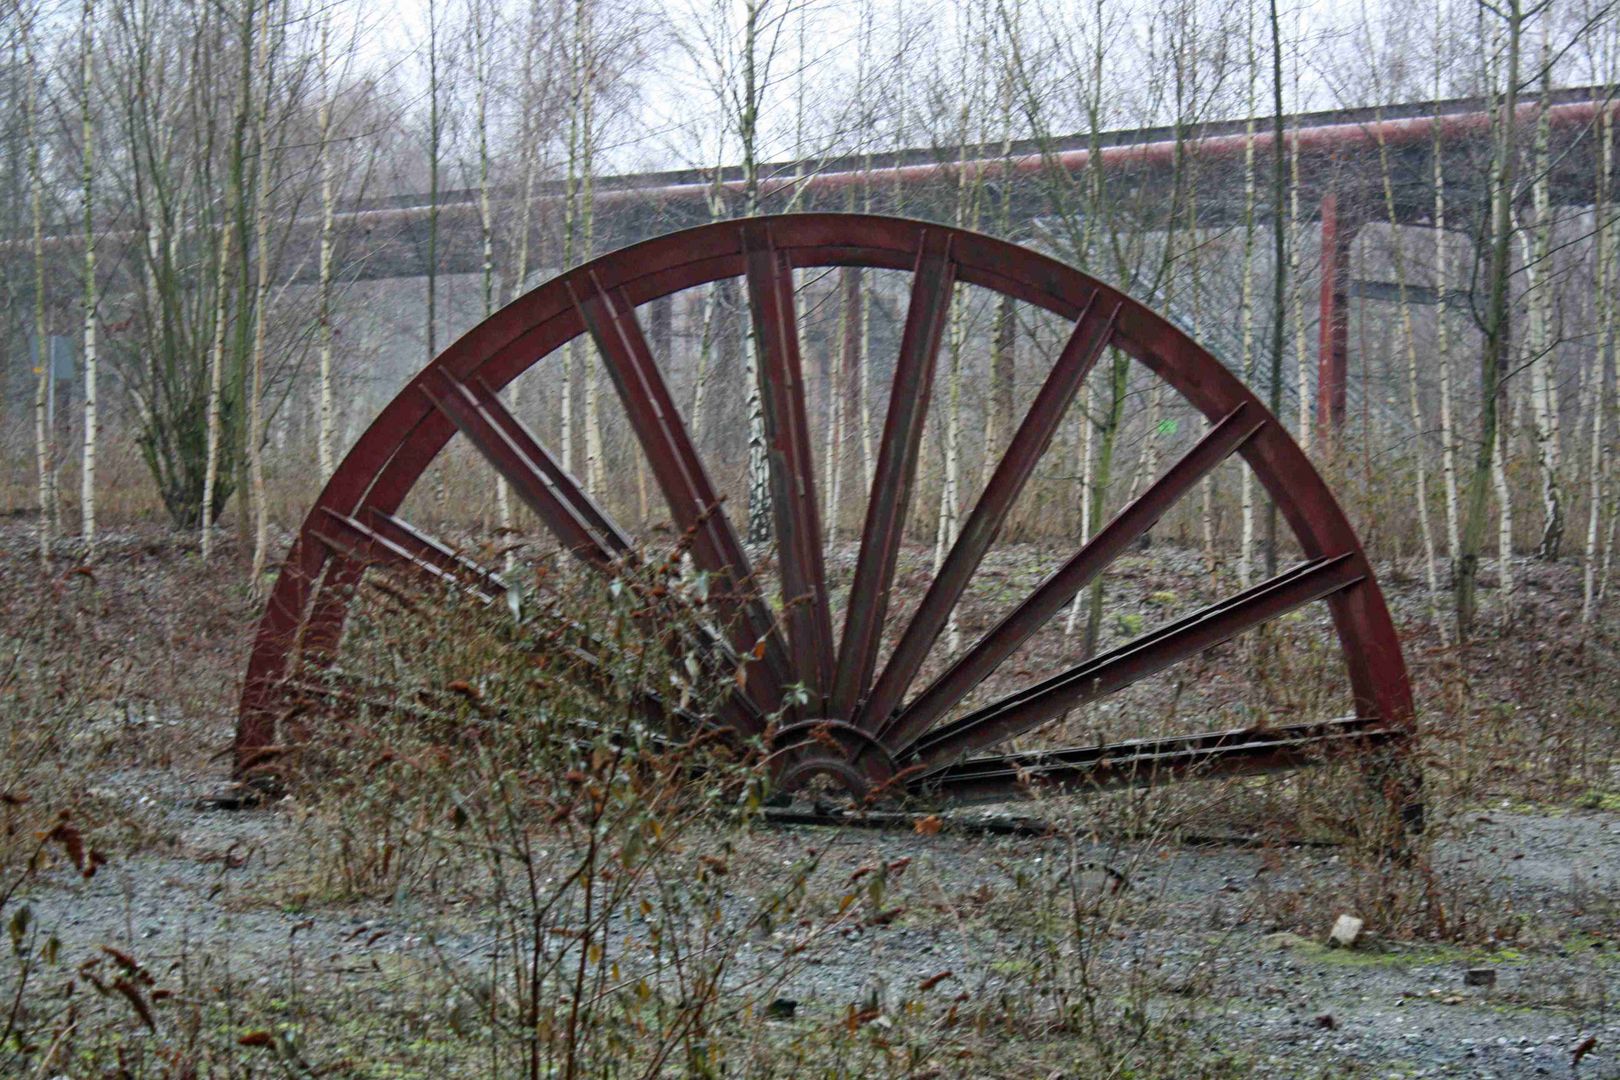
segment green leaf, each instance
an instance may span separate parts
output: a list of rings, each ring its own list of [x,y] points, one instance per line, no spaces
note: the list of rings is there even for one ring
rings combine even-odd
[[[10,921],[8,928],[14,952],[20,953],[23,939],[32,920],[31,908],[25,904],[17,908]]]

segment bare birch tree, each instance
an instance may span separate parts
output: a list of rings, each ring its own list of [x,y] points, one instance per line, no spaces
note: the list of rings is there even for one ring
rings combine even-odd
[[[247,447],[253,543],[251,583],[255,592],[261,590],[268,556],[268,513],[264,475],[264,395],[270,291],[269,197],[270,193],[270,129],[272,0],[264,0],[259,10],[255,79],[258,91],[255,112],[257,162],[253,209],[256,268],[253,341],[250,388],[248,395],[248,443]]]
[[[1517,121],[1522,33],[1528,18],[1545,7],[1546,0],[1527,10],[1522,0],[1504,0],[1501,8],[1480,0],[1481,6],[1502,21],[1505,40],[1505,55],[1499,77],[1492,81],[1502,89],[1496,103],[1493,136],[1494,149],[1489,181],[1490,199],[1488,261],[1485,277],[1486,295],[1483,308],[1477,314],[1485,339],[1480,362],[1481,404],[1477,445],[1468,484],[1460,548],[1454,579],[1454,600],[1460,638],[1471,637],[1477,612],[1478,565],[1488,521],[1488,493],[1493,480],[1493,462],[1497,474],[1502,474],[1497,435],[1502,381],[1510,347],[1510,285],[1513,231],[1512,211],[1517,179]],[[1501,508],[1504,514],[1512,512],[1506,503]]]
[[[34,415],[37,488],[39,503],[39,542],[41,559],[48,563],[58,514],[55,479],[54,433],[50,420],[53,386],[46,292],[46,265],[44,251],[44,196],[45,184],[39,111],[43,78],[38,60],[35,34],[37,9],[22,16],[21,34],[26,66],[25,123],[30,180],[31,248],[33,271],[33,317],[35,380]]]
[[[320,63],[322,84],[318,118],[319,139],[318,166],[320,177],[320,215],[318,306],[319,339],[317,460],[322,483],[330,478],[334,469],[333,314],[333,274],[335,219],[332,130],[333,112],[330,43],[333,15],[329,11],[322,13],[319,34]]]
[[[1613,296],[1613,256],[1611,250],[1611,207],[1614,123],[1612,109],[1605,108],[1599,120],[1598,170],[1594,208],[1594,290],[1598,321],[1598,345],[1592,376],[1588,489],[1588,517],[1583,558],[1583,591],[1581,617],[1583,624],[1590,626],[1596,618],[1599,580],[1599,546],[1604,500],[1604,483],[1608,469],[1605,426],[1612,398],[1606,394],[1608,369],[1615,351],[1615,306]]]
[[[84,0],[81,29],[81,130],[82,152],[81,195],[82,231],[84,251],[84,277],[82,307],[84,382],[82,463],[81,468],[81,539],[87,559],[93,559],[96,545],[96,475],[98,440],[100,425],[98,389],[99,375],[96,329],[97,305],[96,258],[97,244],[94,217],[94,85],[95,55],[94,32],[96,14],[94,0]]]

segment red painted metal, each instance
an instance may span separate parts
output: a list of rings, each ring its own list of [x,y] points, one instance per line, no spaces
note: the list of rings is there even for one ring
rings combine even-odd
[[[328,510],[326,519],[307,526],[307,532],[336,552],[345,553],[362,563],[401,566],[434,580],[467,588],[487,602],[504,594],[506,587],[501,578],[391,515],[373,511],[367,515],[373,523],[369,526],[354,518]]]
[[[458,427],[521,492],[557,536],[609,571],[630,542],[496,397],[512,379],[583,332],[593,336],[640,445],[699,564],[716,576],[731,643],[709,643],[718,654],[743,655],[762,641],[766,657],[743,702],[722,709],[715,721],[745,735],[779,736],[773,760],[790,785],[824,775],[856,792],[928,793],[970,798],[1029,786],[1137,782],[1149,765],[1164,772],[1247,771],[1303,762],[1321,748],[1407,739],[1413,724],[1411,694],[1397,638],[1357,539],[1321,479],[1286,432],[1227,370],[1171,323],[1105,285],[1045,256],[977,234],[917,222],[860,215],[812,214],[705,225],[604,256],[528,293],[454,344],[410,384],[358,441],[309,514],[272,593],[249,664],[236,745],[238,768],[250,773],[277,747],[286,693],[338,650],[348,601],[367,564],[384,560],[496,596],[501,579],[395,517],[398,506]],[[1212,422],[1211,431],[944,674],[908,704],[902,700],[1098,353],[1108,344],[1134,356]],[[1241,453],[1292,529],[1305,561],[1295,569],[960,719],[941,724],[949,711],[1215,465]],[[1075,323],[1070,337],[883,674],[873,679],[942,329],[957,281],[996,291]],[[1034,759],[1017,754],[963,759],[1312,600],[1326,598],[1346,664],[1357,720],[1345,728],[1198,735],[1136,746],[1077,748]],[[831,634],[792,289],[792,269],[812,267],[881,268],[913,272],[913,286],[842,641]],[[768,407],[778,545],[783,571],[785,636],[758,595],[751,566],[719,502],[634,314],[636,307],[722,278],[748,279]],[[795,682],[821,692],[773,734],[765,722]],[[1416,800],[1408,769],[1399,798]]]
[[[1215,424],[1209,432],[1134,501],[1119,511],[1098,533],[982,639],[960,657],[893,720],[883,734],[889,746],[900,746],[920,736],[968,694],[1140,537],[1146,533],[1179,498],[1259,430],[1265,421],[1244,404]]]
[[[887,734],[892,713],[912,683],[961,596],[984,557],[1064,417],[1077,391],[1112,336],[1118,306],[1100,310],[1094,297],[1088,305],[977,502],[862,708],[861,727]],[[912,732],[903,728],[893,738],[905,740]]]
[[[935,161],[819,172],[805,177],[805,169],[786,166],[770,170],[775,177],[760,184],[760,199],[789,194],[802,198],[824,196],[866,186],[904,186],[927,183],[964,174],[1029,175],[1058,170],[1077,174],[1098,162],[1104,169],[1169,167],[1180,159],[1217,161],[1240,157],[1252,146],[1254,154],[1269,155],[1275,136],[1269,116],[1254,124],[1252,133],[1212,135],[1122,143],[1101,148],[1095,156],[1089,147],[960,160]],[[1354,150],[1376,152],[1381,143],[1391,147],[1427,143],[1434,139],[1436,126],[1442,139],[1451,141],[1488,136],[1493,120],[1492,113],[1478,110],[1359,121],[1320,122],[1314,116],[1302,125],[1290,117],[1281,138],[1290,152],[1297,146],[1302,154],[1341,155]],[[637,176],[621,188],[600,190],[596,197],[599,206],[690,201],[708,205],[717,189],[733,197],[744,193],[745,180],[727,180],[718,185],[708,180],[658,184]],[[1620,113],[1620,101],[1605,99],[1557,103],[1545,109],[1546,122],[1555,129],[1594,125],[1603,112]],[[370,210],[357,215],[375,227],[409,210]],[[1519,123],[1535,124],[1541,114],[1538,102],[1520,105]]]
[[[919,237],[911,297],[901,342],[851,594],[830,705],[831,716],[842,720],[853,717],[875,669],[915,471],[935,365],[955,281],[951,230],[925,227]]]
[[[569,289],[595,341],[678,527],[693,534],[693,554],[699,566],[717,578],[711,594],[720,599],[732,646],[740,656],[752,655],[757,643],[764,642],[767,679],[748,678],[748,683],[763,682],[757,693],[749,684],[750,697],[768,711],[779,705],[788,666],[777,627],[753,591],[753,573],[747,555],[720,506],[719,497],[686,430],[629,302],[609,292],[592,273],[578,294]]]
[[[824,697],[832,685],[834,648],[810,438],[802,376],[792,268],[771,243],[768,223],[762,222],[747,231],[747,275],[755,333],[762,353],[758,371],[764,416],[773,505],[788,626],[788,636],[796,670],[815,703],[818,715],[824,710]]]
[[[546,525],[559,537],[566,548],[587,561],[603,566],[631,550],[633,539],[606,515],[527,429],[481,381],[464,384],[447,371],[439,371],[437,387],[428,384],[425,391]]]
[[[1348,378],[1348,283],[1350,279],[1350,255],[1355,233],[1352,224],[1342,219],[1339,194],[1330,190],[1321,201],[1321,262],[1319,312],[1317,429],[1324,440],[1330,440],[1342,427],[1346,409]]]
[[[1067,789],[1092,791],[1145,786],[1174,779],[1253,775],[1303,767],[1333,757],[1398,742],[1402,734],[1359,718],[1322,723],[1266,728],[1248,728],[1161,739],[1128,740],[1088,747],[978,757],[935,773],[918,784],[923,796],[954,802],[1012,799],[1035,792],[1054,793]]]
[[[1340,556],[1310,561],[1145,635],[1078,666],[934,730],[912,745],[906,764],[918,763],[931,770],[964,758],[969,752],[1018,736],[1077,707],[1122,688],[1308,603],[1343,589],[1365,577],[1359,555],[1350,552]]]

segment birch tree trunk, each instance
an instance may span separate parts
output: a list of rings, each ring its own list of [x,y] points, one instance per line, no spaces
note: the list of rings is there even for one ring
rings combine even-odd
[[[428,136],[429,202],[427,209],[425,363],[431,363],[437,356],[437,307],[439,256],[439,196],[443,132],[443,114],[440,97],[440,60],[438,47],[439,11],[437,0],[427,0],[428,52],[428,97],[429,113]],[[444,513],[448,495],[446,469],[454,453],[454,443],[451,449],[440,457],[439,467],[433,469],[432,496],[439,513]]]
[[[426,362],[431,363],[437,354],[436,339],[439,197],[442,120],[440,101],[438,35],[438,8],[436,0],[428,0],[427,8],[428,30],[429,106],[429,191],[426,281]]]
[[[320,32],[320,50],[323,87],[318,117],[321,206],[321,226],[319,256],[319,307],[318,462],[322,483],[329,479],[335,467],[333,442],[334,430],[332,291],[335,209],[333,197],[333,169],[331,139],[332,117],[332,97],[329,72],[329,42],[331,27],[331,13],[323,14]]]
[[[1291,141],[1289,155],[1289,227],[1292,240],[1289,253],[1289,271],[1293,327],[1295,335],[1297,411],[1296,418],[1296,440],[1301,447],[1309,447],[1311,443],[1311,398],[1306,358],[1308,346],[1300,256],[1300,178],[1298,127]]]
[[[1485,339],[1480,368],[1481,409],[1478,446],[1470,478],[1454,588],[1459,637],[1465,640],[1472,634],[1477,609],[1477,573],[1487,525],[1489,487],[1495,474],[1499,493],[1507,487],[1498,454],[1498,415],[1502,376],[1509,345],[1509,285],[1512,231],[1512,201],[1517,178],[1515,137],[1523,11],[1522,0],[1505,0],[1507,48],[1506,68],[1501,77],[1502,92],[1494,131],[1496,147],[1490,178],[1492,232],[1486,281],[1487,295],[1483,315]],[[1501,500],[1504,520],[1512,513],[1508,501]],[[1504,586],[1508,564],[1504,559]]]
[[[1457,446],[1454,416],[1450,324],[1447,301],[1449,293],[1449,254],[1447,241],[1445,180],[1442,163],[1441,127],[1438,120],[1434,123],[1433,164],[1435,257],[1436,261],[1435,282],[1438,302],[1436,308],[1436,356],[1439,378],[1439,396],[1442,472],[1446,517],[1448,552],[1453,580],[1461,547],[1457,468]]]
[[[1272,60],[1273,121],[1272,188],[1273,273],[1272,318],[1268,388],[1268,404],[1272,413],[1280,419],[1282,399],[1282,370],[1287,303],[1286,280],[1288,233],[1285,227],[1284,202],[1287,185],[1287,167],[1284,141],[1282,44],[1277,0],[1270,0],[1269,14]],[[1265,566],[1268,576],[1276,575],[1278,567],[1278,513],[1275,501],[1268,497],[1266,512]]]
[[[473,48],[475,91],[475,121],[478,161],[478,203],[482,250],[481,276],[482,298],[482,316],[487,319],[495,309],[494,245],[490,185],[490,161],[488,129],[489,49],[489,14],[482,0],[472,0]],[[503,476],[497,476],[495,486],[496,520],[500,528],[509,530],[511,522],[510,492]]]
[[[839,513],[843,492],[843,446],[847,415],[850,411],[851,399],[848,393],[852,354],[857,346],[860,296],[859,268],[843,267],[839,274],[838,340],[833,352],[828,392],[827,438],[824,458],[827,470],[823,518],[828,543],[836,543],[839,532]]]
[[[32,37],[34,13],[22,20],[21,33],[27,71],[28,87],[25,99],[25,124],[29,155],[32,256],[34,276],[33,312],[35,380],[34,408],[37,491],[40,505],[39,548],[42,561],[49,564],[55,514],[54,432],[50,429],[51,395],[53,387],[45,289],[46,276],[43,241],[44,181],[38,112],[41,78]]]
[[[705,287],[699,331],[699,345],[691,411],[691,426],[694,441],[701,439],[704,433],[707,404],[707,386],[713,357],[719,289],[716,284],[711,283]]]
[[[998,461],[998,450],[1002,443],[1010,439],[1013,426],[1016,371],[1016,319],[1013,299],[1003,294],[997,300],[992,332],[989,405],[980,480],[981,489],[988,484]],[[1010,185],[1015,180],[1010,166],[1014,132],[1013,108],[1015,87],[1011,64],[1003,58],[995,65],[1001,72],[997,93],[1002,142],[998,189],[995,193],[997,232],[1004,238],[1012,234]],[[1021,0],[1012,0],[1004,31],[1008,38],[1009,52],[1014,55],[1021,33]]]
[[[1510,627],[1513,621],[1513,597],[1515,590],[1513,559],[1513,513],[1511,491],[1507,478],[1508,436],[1509,427],[1505,412],[1494,433],[1497,444],[1491,475],[1498,504],[1498,550],[1500,621],[1504,628]]]
[[[565,186],[563,263],[569,268],[589,258],[588,229],[588,188],[590,132],[590,59],[588,55],[586,0],[573,0],[570,43],[571,83]],[[564,467],[575,472],[575,384],[583,374],[585,386],[585,481],[588,489],[600,495],[596,439],[590,420],[595,395],[582,341],[575,339],[566,348],[559,416]]]
[[[980,479],[981,488],[988,483],[997,463],[997,451],[1003,442],[1009,439],[1012,430],[1015,392],[1017,323],[1012,298],[1004,295],[997,298],[991,336],[989,412],[986,425],[985,450]],[[1002,236],[1007,234],[1007,223],[1003,221]]]
[[[937,520],[934,560],[934,574],[938,572],[956,535],[960,498],[961,406],[962,355],[965,341],[965,325],[963,287],[954,285],[948,328],[948,364],[946,387],[946,405],[940,504]]]
[[[1535,137],[1532,191],[1534,227],[1528,234],[1520,234],[1525,245],[1528,310],[1526,342],[1531,390],[1533,429],[1542,500],[1542,528],[1538,554],[1543,560],[1557,560],[1565,527],[1565,502],[1560,475],[1561,441],[1556,373],[1552,351],[1552,286],[1549,270],[1552,224],[1550,193],[1550,124],[1545,110],[1550,86],[1550,42],[1544,28],[1541,47],[1542,91]]]
[[[83,328],[84,376],[83,435],[81,477],[81,530],[86,560],[94,559],[96,540],[96,471],[99,427],[98,392],[96,245],[93,214],[94,127],[93,122],[94,56],[94,0],[84,0],[82,13],[81,94],[82,181],[81,196],[84,256]]]
[[[521,175],[515,259],[508,291],[508,302],[516,301],[525,291],[529,271],[530,239],[533,223],[534,186],[537,166],[534,142],[536,99],[534,83],[534,56],[539,49],[540,0],[531,0],[521,68],[522,90],[521,121],[519,127]],[[509,486],[503,477],[499,477],[497,491],[499,525],[504,530],[511,530],[516,526]],[[508,393],[514,415],[520,412],[522,383],[519,379],[510,386]]]
[[[1081,385],[1079,397],[1079,414],[1081,429],[1077,440],[1080,477],[1080,508],[1079,541],[1082,546],[1090,539],[1092,532],[1093,439],[1096,426],[1091,419],[1092,394],[1089,376]],[[1087,591],[1081,591],[1075,595],[1066,615],[1064,631],[1065,641],[1072,637]]]
[[[594,95],[595,63],[592,15],[588,0],[576,0],[577,95],[580,121],[578,194],[579,200],[577,223],[580,237],[579,261],[589,260],[594,255]],[[580,360],[583,366],[587,486],[592,491],[603,491],[602,433],[600,417],[598,364],[591,362],[584,343],[580,342]]]
[[[1419,522],[1430,616],[1439,631],[1443,644],[1449,644],[1449,635],[1440,614],[1439,587],[1435,545],[1428,504],[1427,472],[1423,452],[1423,434],[1425,427],[1419,392],[1417,347],[1408,288],[1409,280],[1402,232],[1396,204],[1388,146],[1380,127],[1375,127],[1385,205],[1391,232],[1391,250],[1397,286],[1397,300],[1406,365],[1409,414],[1415,438],[1412,444],[1416,508]]]
[[[872,395],[870,381],[869,351],[871,339],[871,313],[873,304],[866,291],[867,287],[864,275],[858,275],[857,286],[860,291],[858,309],[858,340],[852,356],[853,364],[851,375],[858,397],[857,414],[860,426],[860,441],[862,456],[863,493],[869,493],[875,479],[876,454],[872,410]],[[871,192],[868,180],[864,208],[870,213]],[[870,176],[870,159],[866,173]]]
[[[1189,285],[1192,313],[1191,326],[1192,336],[1195,341],[1202,340],[1204,326],[1202,297],[1203,293],[1201,245],[1202,236],[1197,224],[1196,202],[1190,204],[1189,216],[1192,224],[1188,247],[1189,267]],[[1206,570],[1213,580],[1219,568],[1216,550],[1215,519],[1216,485],[1215,472],[1211,471],[1200,483],[1200,505],[1199,512],[1200,534]],[[1204,426],[1207,431],[1213,425],[1206,422]]]
[[[1594,215],[1595,277],[1594,285],[1599,325],[1599,340],[1591,396],[1591,430],[1587,529],[1584,553],[1582,623],[1589,626],[1594,622],[1597,610],[1599,539],[1603,506],[1604,482],[1608,469],[1604,431],[1609,399],[1606,395],[1608,365],[1613,354],[1615,339],[1615,313],[1612,293],[1609,213],[1612,175],[1613,137],[1613,112],[1605,108],[1599,121],[1600,155]]]
[[[1245,385],[1252,385],[1255,371],[1254,336],[1254,267],[1256,191],[1255,158],[1255,122],[1257,63],[1251,26],[1249,36],[1247,114],[1243,158],[1243,236],[1239,306],[1241,346],[1240,359]],[[1240,467],[1240,533],[1238,559],[1239,586],[1247,589],[1251,583],[1251,561],[1254,543],[1254,487],[1252,471],[1246,467]]]
[[[269,245],[269,108],[271,87],[270,36],[271,0],[263,0],[257,46],[257,79],[259,86],[259,101],[256,109],[257,147],[258,162],[254,196],[254,226],[256,265],[254,332],[248,410],[249,429],[247,450],[253,523],[253,543],[251,587],[256,596],[260,594],[267,558],[268,526],[263,457],[264,432],[263,413],[264,375],[270,288]]]
[[[231,238],[233,234],[229,219],[231,214],[228,209],[219,242],[216,268],[213,337],[209,356],[206,446],[202,503],[200,509],[201,531],[200,542],[202,559],[206,563],[211,556],[214,528],[214,498],[218,477],[221,431],[221,412],[227,315],[228,272],[231,256]]]
[[[761,545],[770,541],[772,512],[764,427],[763,400],[759,385],[758,350],[746,305],[740,305],[738,313],[743,322],[742,342],[744,351],[748,431],[747,498],[747,539],[750,544]],[[767,0],[745,0],[742,88],[737,117],[742,156],[745,216],[756,216],[760,211],[758,144],[758,125],[767,71],[761,70],[758,52],[761,23]]]

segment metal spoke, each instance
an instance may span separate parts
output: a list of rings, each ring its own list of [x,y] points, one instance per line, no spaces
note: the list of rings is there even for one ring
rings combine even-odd
[[[1051,372],[1020,425],[879,678],[862,706],[858,724],[881,733],[904,694],[910,687],[934,643],[1054,435],[1079,388],[1110,340],[1120,306],[1117,300],[1104,311],[1098,310],[1095,296],[1081,316]]]
[[[1266,421],[1241,404],[1220,421],[1135,500],[1121,510],[1023,602],[913,700],[880,733],[891,750],[916,739],[961,700],[1144,533],[1208,472],[1228,457],[1259,431]]]
[[[504,595],[506,584],[498,575],[459,554],[439,540],[425,534],[398,518],[375,510],[363,510],[364,520],[327,509],[323,519],[310,527],[310,533],[328,547],[363,563],[407,568],[434,582],[452,584],[468,590],[486,603]]]
[[[951,255],[952,237],[948,230],[930,229],[922,234],[877,464],[842,638],[829,711],[834,718],[851,718],[874,673],[900,544],[916,470],[920,441],[939,347],[956,277]]]
[[[1094,790],[1147,785],[1192,773],[1199,778],[1256,774],[1298,767],[1334,753],[1382,744],[1399,737],[1400,733],[1372,718],[1350,718],[1319,723],[1269,727],[1263,726],[1157,739],[1142,739],[1049,751],[1014,753],[971,758],[934,773],[919,784],[922,795],[954,801],[991,800],[1025,796],[1036,790],[1052,792],[1078,788]]]
[[[424,383],[424,391],[543,521],[564,546],[587,561],[603,566],[632,549],[632,538],[611,519],[481,380],[463,383],[444,369],[439,369],[437,383]]]
[[[1285,573],[1156,630],[1118,648],[974,712],[935,731],[917,743],[905,765],[920,764],[929,770],[950,764],[974,750],[1024,733],[1073,709],[1115,691],[1303,605],[1342,590],[1367,576],[1364,559],[1357,553],[1348,553],[1335,557],[1309,561]]]
[[[691,535],[694,561],[716,579],[717,587],[710,590],[723,614],[732,645],[741,656],[753,655],[757,645],[763,646],[763,679],[749,678],[750,687],[760,682],[760,702],[769,712],[780,704],[782,687],[792,681],[780,633],[764,604],[746,592],[753,586],[751,565],[727,517],[720,511],[719,498],[689,436],[630,304],[621,296],[604,289],[593,272],[566,281],[571,295],[595,342],[678,528]]]
[[[814,484],[813,461],[804,396],[792,269],[787,259],[772,246],[767,226],[745,228],[744,241],[747,252],[747,276],[753,322],[762,357],[758,370],[765,423],[776,532],[789,641],[797,673],[815,700],[828,692],[832,682],[833,648],[820,523]]]

